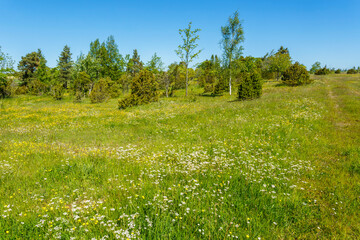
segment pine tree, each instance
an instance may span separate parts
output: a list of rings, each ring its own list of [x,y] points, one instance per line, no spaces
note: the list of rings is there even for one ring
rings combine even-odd
[[[40,60],[39,51],[37,52],[32,52],[21,58],[21,60],[18,65],[18,69],[20,70],[20,85],[23,86],[27,86],[31,81],[35,79],[35,73],[38,68],[40,65]]]
[[[66,45],[65,45],[62,52],[61,53],[58,61],[59,75],[59,83],[66,89],[69,84],[71,80],[72,75],[71,72],[73,65],[73,63],[71,59],[71,55],[70,48]]]

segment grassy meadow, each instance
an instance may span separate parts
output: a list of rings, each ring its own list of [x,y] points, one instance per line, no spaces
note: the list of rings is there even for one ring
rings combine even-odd
[[[236,101],[235,96],[207,97],[198,95],[200,89],[191,89],[192,97],[185,98],[183,92],[177,92],[174,98],[161,98],[159,102],[118,111],[116,98],[102,104],[91,104],[88,99],[81,103],[74,103],[70,96],[59,102],[47,96],[18,96],[0,101],[0,239],[357,239],[360,235],[360,76],[341,75],[316,76],[315,83],[302,87],[286,87],[274,82],[265,82],[262,98],[250,101]]]

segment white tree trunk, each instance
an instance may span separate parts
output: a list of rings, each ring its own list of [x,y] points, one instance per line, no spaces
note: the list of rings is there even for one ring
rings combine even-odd
[[[188,68],[186,65],[186,96],[188,96]]]

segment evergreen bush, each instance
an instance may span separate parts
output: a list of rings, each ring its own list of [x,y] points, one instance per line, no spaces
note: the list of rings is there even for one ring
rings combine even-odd
[[[242,78],[239,84],[238,91],[238,98],[241,100],[253,99],[258,98],[261,96],[262,92],[262,80],[261,76],[257,71],[253,70],[252,71],[244,73]]]
[[[347,74],[356,74],[357,73],[355,69],[349,69],[348,71],[347,69]]]
[[[157,93],[158,86],[154,74],[146,69],[142,69],[139,73],[133,80],[131,86],[131,94],[123,99],[119,100],[118,105],[119,109],[124,109],[133,106],[137,105],[150,103],[158,100],[158,91]]]
[[[32,80],[28,85],[28,92],[33,95],[41,95],[45,93],[47,89],[47,86],[39,80],[35,79],[36,80]]]
[[[57,85],[55,86],[54,86],[52,90],[53,90],[53,98],[56,100],[61,100],[63,97],[63,85]]]
[[[310,79],[310,75],[309,73],[304,66],[296,62],[296,63],[289,67],[283,74],[282,79],[283,83],[287,85],[294,86],[302,85],[311,83],[313,81]]]
[[[91,92],[89,96],[91,101],[91,103],[101,103],[108,100],[110,98],[109,87],[108,79],[104,78],[106,79],[100,79],[99,82],[95,83],[94,87]]]
[[[320,69],[315,72],[315,75],[325,75],[330,74],[330,70],[325,66],[325,67]]]

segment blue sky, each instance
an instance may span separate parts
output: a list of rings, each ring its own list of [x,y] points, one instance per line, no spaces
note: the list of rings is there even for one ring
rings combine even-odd
[[[26,1],[0,0],[0,45],[3,51],[11,55],[17,62],[27,53],[41,48],[51,68],[56,66],[58,57],[65,44],[69,44],[75,60],[81,51],[87,53],[90,42],[98,38],[103,41],[110,35],[114,36],[122,54],[131,54],[133,49],[137,48],[143,62],[147,62],[156,51],[166,65],[179,60],[174,51],[180,43],[178,29],[186,27],[191,20],[195,28],[201,28],[199,46],[203,50],[195,63],[209,58],[213,54],[221,55],[219,44],[221,37],[220,27],[225,25],[228,18],[234,11],[238,10],[245,31],[244,54],[260,58],[273,49],[277,49],[282,45],[288,48],[293,59],[309,67],[316,61],[320,61],[324,65],[331,67],[350,68],[354,66],[360,66],[360,0],[295,0],[211,1],[187,1],[112,1],[106,0],[98,1],[84,0],[76,1]]]

